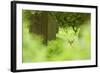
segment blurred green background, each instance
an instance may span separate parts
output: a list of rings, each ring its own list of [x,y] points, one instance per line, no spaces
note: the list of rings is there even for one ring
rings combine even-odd
[[[84,13],[68,12],[56,12],[40,11],[26,10],[22,10],[22,18],[23,30],[22,28],[23,32],[23,38],[22,42],[23,46],[22,51],[22,59],[23,63],[35,62],[39,62],[54,61],[59,61],[76,60],[81,60],[90,59],[91,57],[91,44],[90,46],[91,40],[91,27],[90,29],[91,25],[90,21],[91,19],[91,14],[89,13]],[[44,14],[48,13],[48,15],[55,18],[56,25],[58,26],[57,29],[58,27],[56,34],[56,39],[52,40],[48,40],[47,44],[45,44],[43,43],[44,37],[43,39],[42,35],[35,34],[34,32],[32,33],[29,31],[31,26],[33,16],[37,14],[40,15],[41,13],[45,13]],[[49,20],[48,21],[50,24]],[[51,31],[52,33],[52,28]]]

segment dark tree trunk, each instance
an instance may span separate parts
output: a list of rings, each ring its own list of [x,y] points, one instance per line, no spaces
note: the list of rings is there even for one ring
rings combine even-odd
[[[44,43],[45,41],[47,43],[48,40],[52,40],[56,38],[57,27],[58,29],[55,17],[52,16],[47,12],[44,11],[38,14],[39,13],[37,13],[33,15],[32,19],[29,30],[30,32],[40,35],[42,35],[44,39]]]

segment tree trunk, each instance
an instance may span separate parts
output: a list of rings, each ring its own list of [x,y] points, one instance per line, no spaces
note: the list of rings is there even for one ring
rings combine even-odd
[[[47,43],[48,40],[52,40],[56,38],[57,25],[55,17],[51,16],[48,12],[44,11],[38,14],[39,13],[37,13],[33,15],[32,20],[31,22],[29,31],[39,35],[42,35],[44,39],[45,42]]]

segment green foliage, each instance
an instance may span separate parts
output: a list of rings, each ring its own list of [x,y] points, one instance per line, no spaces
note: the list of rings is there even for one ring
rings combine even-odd
[[[89,59],[90,57],[90,39],[86,39],[89,38],[90,38],[89,33],[86,31],[85,31],[81,34],[83,34],[83,37],[79,40],[77,36],[75,35],[74,34],[74,30],[73,32],[72,28],[69,28],[67,29],[68,31],[67,35],[66,33],[61,27],[58,34],[57,33],[57,38],[58,39],[49,41],[47,46],[42,43],[43,38],[42,37],[35,34],[31,34],[28,32],[28,28],[23,27],[25,30],[26,28],[26,32],[24,29],[23,36],[23,62],[35,62],[50,61],[63,61],[70,60]],[[72,46],[69,42],[69,40],[73,40],[74,38],[74,43],[73,41]],[[85,33],[87,34],[84,34]]]
[[[60,12],[58,13],[59,12],[55,13],[56,18],[58,23],[60,27],[67,29],[68,27],[72,27],[75,33],[76,33],[78,29],[84,22],[90,18],[90,14],[88,13],[78,13],[72,12],[74,13],[70,12]]]
[[[90,24],[88,23],[83,24],[83,20],[84,21],[87,19],[85,18],[89,18],[89,14],[85,13],[74,13],[68,12],[64,13],[60,12],[49,12],[50,15],[55,16],[56,16],[56,20],[54,21],[57,21],[59,26],[59,31],[56,35],[56,39],[54,40],[48,41],[48,44],[47,45],[43,44],[43,40],[42,36],[30,33],[29,31],[30,19],[35,13],[37,13],[36,11],[24,10],[23,11],[22,15],[23,17],[23,37],[22,44],[23,42],[22,59],[23,57],[22,61],[25,63],[30,62],[36,62],[53,61],[60,61],[75,60],[90,59],[91,54],[90,49],[91,48],[90,45]],[[79,32],[81,36],[79,39]],[[77,29],[77,31],[75,34],[75,30]],[[88,16],[88,17],[86,16],[87,14]],[[39,11],[38,14],[40,13]],[[73,27],[74,25],[74,29]],[[79,27],[80,25],[80,29]],[[78,30],[77,28],[78,26]]]
[[[32,15],[37,14],[41,14],[43,12],[50,14],[51,16],[56,18],[55,21],[57,22],[58,26],[65,29],[65,32],[67,28],[72,27],[75,33],[78,31],[78,27],[79,29],[81,25],[85,23],[84,22],[90,19],[90,13],[86,13],[72,12],[55,12],[41,11],[35,11],[27,10],[23,10],[23,20],[25,21],[30,20]]]

